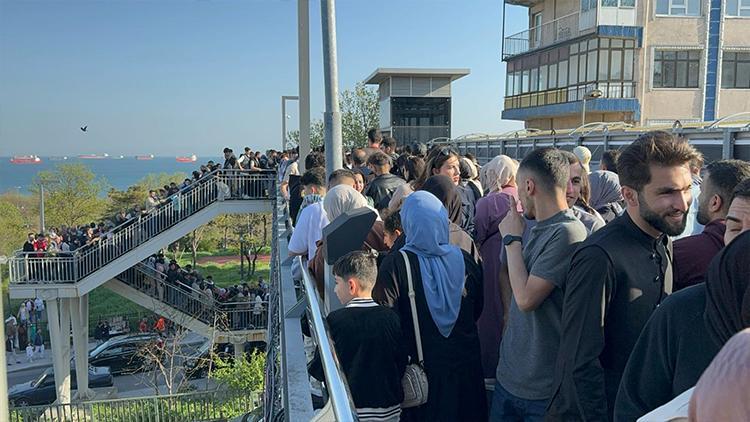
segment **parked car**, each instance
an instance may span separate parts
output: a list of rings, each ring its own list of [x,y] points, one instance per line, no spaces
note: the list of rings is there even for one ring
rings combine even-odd
[[[150,347],[157,348],[161,347],[162,338],[158,335],[149,333],[117,337],[110,339],[96,347],[89,352],[89,365],[97,367],[109,367],[112,374],[128,374],[149,369],[154,364],[150,360],[148,354],[144,352],[145,348]]]
[[[211,341],[207,341],[192,355],[186,358],[183,365],[186,375],[191,379],[202,378],[206,377],[213,366],[213,358],[210,353]],[[213,350],[214,354],[223,360],[228,362],[232,362],[234,357],[234,345],[230,343],[223,343],[219,344],[215,344]],[[249,342],[245,343],[244,348],[245,353],[250,354],[256,350],[265,351],[265,342]]]
[[[53,403],[56,399],[56,390],[53,369],[49,367],[36,379],[27,383],[20,384],[13,386],[8,389],[8,398],[11,407],[20,407],[34,405],[44,405]],[[89,366],[89,388],[94,388],[109,387],[113,386],[113,377],[108,367],[93,367]],[[71,370],[71,389],[77,389],[76,373],[74,369]]]

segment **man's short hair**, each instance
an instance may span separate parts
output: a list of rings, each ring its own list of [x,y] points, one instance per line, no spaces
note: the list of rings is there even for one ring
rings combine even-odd
[[[303,174],[300,179],[300,185],[305,186],[309,186],[326,187],[326,182],[325,169],[321,167],[314,167],[307,170]]]
[[[741,181],[750,178],[750,163],[740,160],[732,159],[734,160],[722,160],[713,162],[708,165],[706,169],[708,173],[708,180],[703,182],[709,184],[713,194],[717,194],[722,200],[722,210],[727,211],[731,202],[734,190]]]
[[[353,251],[341,257],[334,263],[332,271],[334,275],[340,277],[345,280],[353,277],[358,279],[360,288],[364,290],[371,290],[375,284],[377,274],[376,259],[374,254],[370,252],[360,251]]]
[[[367,164],[380,168],[381,168],[387,165],[392,167],[392,161],[390,157],[386,154],[381,151],[376,151],[369,155],[367,160]]]
[[[532,173],[536,182],[542,190],[551,190],[555,187],[566,190],[569,178],[569,166],[568,161],[558,149],[551,147],[533,149],[522,161],[519,167],[519,172],[522,170]]]
[[[252,151],[250,147],[245,147],[244,150],[246,152]]]
[[[384,230],[394,234],[398,230],[403,232],[403,230],[400,215],[400,210],[394,210],[387,213],[384,220]]]
[[[733,192],[732,197],[730,203],[736,198],[742,198],[750,201],[750,178],[747,178],[738,183]]]
[[[381,147],[386,147],[390,148],[395,149],[396,145],[396,140],[389,136],[385,136],[381,142]]]
[[[686,166],[699,157],[699,153],[682,137],[665,131],[652,131],[642,135],[632,143],[623,149],[617,163],[619,178],[622,186],[627,186],[639,192],[651,181],[650,165],[670,167],[677,166]]]
[[[617,169],[617,165],[618,159],[620,155],[620,150],[616,149],[608,150],[602,153],[601,162],[606,166],[606,170],[611,172],[618,173]]]
[[[337,185],[343,183],[342,179],[349,178],[353,180],[355,178],[354,174],[351,170],[347,169],[337,169],[331,173],[328,179],[328,184],[330,188]]]
[[[364,165],[366,162],[367,158],[367,154],[363,149],[359,148],[353,150],[351,155],[353,164],[360,167]]]
[[[226,146],[223,150],[223,153],[229,153],[233,152],[232,149],[231,149],[227,147]]]
[[[305,169],[310,169],[318,167],[325,167],[325,157],[323,153],[315,151],[311,151],[305,158]]]
[[[367,133],[368,139],[370,143],[378,143],[382,141],[382,135],[380,129],[374,128],[370,128]]]

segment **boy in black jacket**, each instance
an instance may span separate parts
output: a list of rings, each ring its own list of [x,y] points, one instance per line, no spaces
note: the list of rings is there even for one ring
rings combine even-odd
[[[375,256],[369,252],[355,251],[340,258],[332,267],[336,282],[335,293],[345,307],[330,313],[327,318],[336,353],[346,377],[360,420],[377,421],[399,421],[403,394],[401,381],[407,362],[398,315],[392,310],[376,304],[370,296],[375,283],[377,272]],[[318,351],[310,365],[310,374],[320,381],[324,379]]]

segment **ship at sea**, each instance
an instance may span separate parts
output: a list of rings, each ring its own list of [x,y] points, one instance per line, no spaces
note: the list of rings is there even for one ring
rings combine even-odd
[[[66,156],[54,156],[49,158],[50,161],[63,161],[68,160],[68,157]]]
[[[42,162],[41,158],[35,155],[25,155],[23,156],[15,156],[10,159],[10,162],[14,164],[39,164]]]
[[[137,161],[138,160],[151,160],[155,157],[154,156],[153,154],[148,154],[146,155],[138,155],[135,157]]]
[[[190,156],[180,156],[176,157],[176,161],[179,162],[184,162],[188,163],[197,161],[197,156],[194,154]]]
[[[83,159],[104,159],[109,158],[109,154],[105,153],[103,154],[88,154],[80,155],[76,158]]]

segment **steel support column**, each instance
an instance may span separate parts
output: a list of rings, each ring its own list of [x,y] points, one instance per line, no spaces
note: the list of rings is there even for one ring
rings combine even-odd
[[[321,11],[323,46],[323,56],[325,91],[325,110],[324,117],[326,168],[327,178],[334,171],[343,167],[341,115],[339,104],[336,35],[335,0],[321,0]]]
[[[70,309],[72,326],[74,354],[75,356],[75,366],[77,382],[77,390],[76,399],[81,400],[91,398],[95,395],[89,390],[88,385],[88,330],[89,326],[88,309],[88,294],[71,299]]]
[[[71,402],[70,385],[71,378],[70,375],[70,344],[69,340],[70,330],[70,316],[69,299],[61,298],[52,298],[45,301],[49,322],[48,327],[50,335],[50,351],[52,357],[57,399],[58,403],[63,404],[67,404]]]

